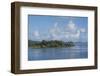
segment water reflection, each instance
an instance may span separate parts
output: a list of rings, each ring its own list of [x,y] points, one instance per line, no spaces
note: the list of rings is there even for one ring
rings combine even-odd
[[[88,52],[86,47],[83,48],[81,47],[82,48],[78,47],[77,48],[75,47],[71,48],[39,48],[41,49],[37,48],[36,49],[30,48],[28,50],[28,60],[45,60],[58,59],[70,59],[83,58],[87,58],[88,56]]]

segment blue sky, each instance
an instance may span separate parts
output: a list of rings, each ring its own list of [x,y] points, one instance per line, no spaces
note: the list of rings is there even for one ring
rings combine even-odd
[[[82,17],[66,16],[51,16],[35,15],[29,15],[28,18],[28,36],[29,40],[39,41],[44,40],[56,40],[71,41],[85,41],[83,42],[87,41],[88,37],[87,39],[88,29],[88,18],[86,17]]]

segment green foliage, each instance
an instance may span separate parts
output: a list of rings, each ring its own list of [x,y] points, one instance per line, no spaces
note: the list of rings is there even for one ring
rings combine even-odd
[[[70,47],[75,46],[73,42],[66,42],[55,40],[48,41],[44,40],[40,41],[42,42],[30,41],[31,40],[28,41],[29,45],[28,43],[29,47],[38,48],[45,48],[58,47]]]

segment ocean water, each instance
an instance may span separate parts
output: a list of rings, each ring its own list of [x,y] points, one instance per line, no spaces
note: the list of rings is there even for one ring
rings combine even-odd
[[[28,50],[28,59],[29,61],[36,60],[49,60],[62,59],[75,59],[84,58],[88,58],[88,49],[87,45],[83,46],[84,45],[79,46],[81,45],[76,45],[78,46],[67,48],[33,48],[29,47]]]

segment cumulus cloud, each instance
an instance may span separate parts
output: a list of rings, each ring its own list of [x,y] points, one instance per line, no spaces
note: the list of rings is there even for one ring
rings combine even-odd
[[[42,40],[58,40],[71,41],[78,41],[81,35],[81,33],[85,33],[87,31],[83,28],[76,27],[79,25],[74,25],[76,24],[72,21],[68,21],[70,22],[63,28],[59,27],[59,24],[56,22],[53,27],[52,27],[48,30],[49,31],[45,33],[47,34],[41,33],[40,35],[40,32],[36,30],[36,31],[33,32],[33,36],[41,39]]]
[[[81,32],[85,32],[87,31],[83,28],[81,28],[80,30]]]
[[[49,31],[50,33],[55,34],[59,34],[61,32],[59,26],[58,28],[58,23],[56,23],[55,22],[54,27],[52,27]]]
[[[71,40],[75,41],[79,40],[81,33],[84,33],[85,31],[85,29],[84,28],[80,28],[76,26],[78,25],[74,25],[76,24],[72,21],[68,21],[70,22],[66,25],[64,29],[59,28],[59,26],[56,22],[54,26],[50,31],[50,33],[52,37],[52,39],[59,40],[63,40],[63,39],[67,41],[70,40],[68,41],[73,41]]]
[[[76,30],[76,28],[75,24],[71,21],[70,20],[67,26],[67,28],[71,30],[71,31]]]
[[[53,40],[59,40],[61,36],[60,35],[61,31],[59,27],[57,22],[56,22],[53,27],[49,29],[49,31],[50,35]]]
[[[40,36],[38,35],[40,35],[38,30],[37,30],[33,32],[33,36],[38,37]]]

